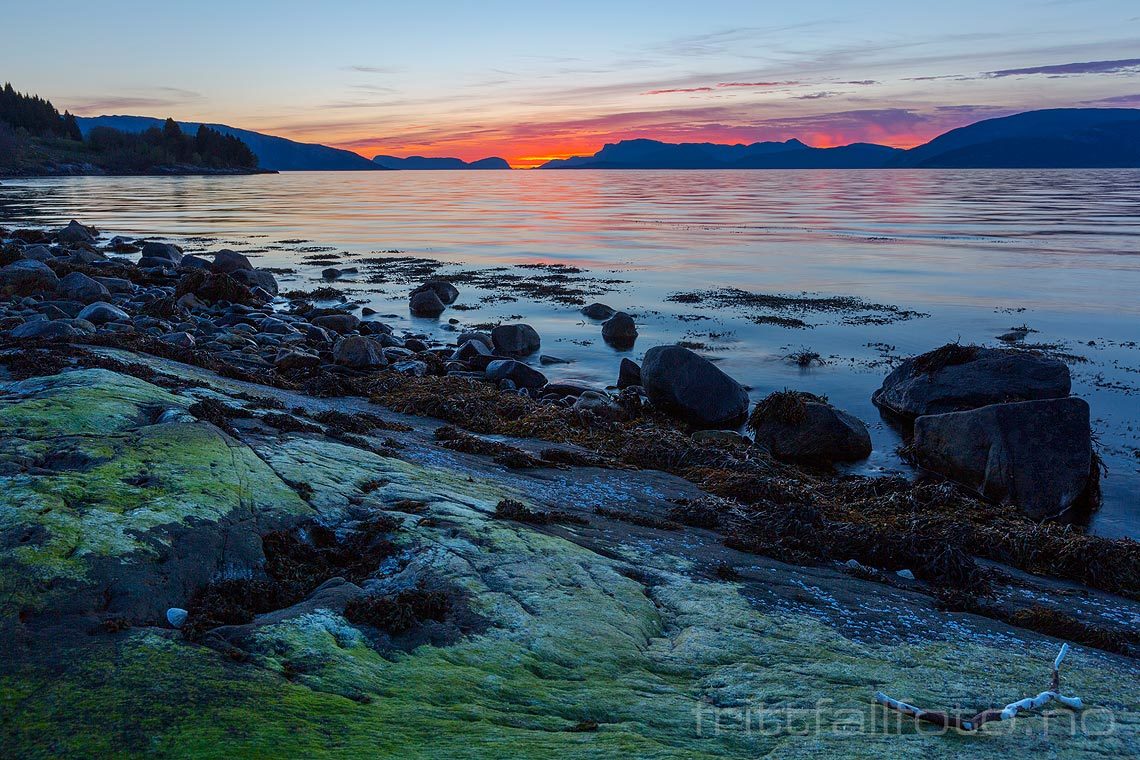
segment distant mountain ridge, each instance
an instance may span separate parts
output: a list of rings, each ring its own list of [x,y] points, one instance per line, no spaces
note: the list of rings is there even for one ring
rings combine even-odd
[[[402,158],[386,155],[377,155],[371,160],[376,164],[384,168],[400,170],[511,170],[510,166],[505,159],[498,157],[488,157],[476,161],[468,162],[452,157],[434,157],[412,156]]]
[[[828,148],[814,148],[796,140],[729,145],[706,143],[669,143],[645,139],[634,139],[608,144],[595,154],[549,161],[538,168],[547,169],[795,169],[828,168],[833,169],[926,167],[935,168],[1140,168],[1140,109],[1087,109],[1038,110],[979,122],[946,133],[921,146],[907,150],[865,143]]]
[[[540,168],[672,169],[803,168],[879,168],[902,150],[891,147],[859,143],[835,148],[813,148],[795,139],[782,142],[760,142],[747,145],[725,145],[710,143],[689,143],[673,144],[647,139],[634,139],[606,145],[593,156],[554,160],[543,164]]]
[[[304,143],[220,124],[206,124],[210,127],[226,135],[232,135],[242,140],[258,158],[260,168],[279,171],[324,170],[357,170],[372,171],[385,169],[353,152],[318,144]],[[151,127],[161,127],[165,120],[151,117],[113,115],[115,116],[77,117],[80,130],[85,137],[94,127],[103,126],[127,132],[142,132]],[[192,135],[197,129],[200,122],[178,122],[182,129]]]

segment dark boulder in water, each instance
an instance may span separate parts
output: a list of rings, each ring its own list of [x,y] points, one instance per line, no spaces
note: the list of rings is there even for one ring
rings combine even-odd
[[[498,326],[493,329],[491,335],[494,350],[498,353],[513,356],[528,355],[538,350],[541,344],[540,335],[528,324],[508,324]]]
[[[615,348],[624,349],[631,348],[638,337],[638,333],[634,320],[629,314],[619,311],[602,325],[602,336],[604,341]]]
[[[582,314],[591,319],[600,320],[606,320],[615,315],[616,310],[607,305],[595,302],[581,309]]]
[[[75,220],[71,220],[69,224],[57,231],[56,236],[57,241],[64,244],[71,244],[94,243],[98,231],[93,227],[89,227],[82,224]]]
[[[87,303],[109,297],[110,292],[103,284],[80,272],[72,272],[59,281],[59,291],[62,296],[71,300]]]
[[[424,290],[417,290],[410,296],[409,307],[412,314],[416,316],[431,317],[437,317],[446,309],[445,305],[434,290],[430,289]]]
[[[905,418],[912,419],[924,415],[961,411],[1004,402],[1062,398],[1069,395],[1071,384],[1068,367],[1061,361],[1022,351],[984,348],[950,344],[937,350],[906,360],[890,373],[871,398],[877,405]]]
[[[241,270],[251,270],[254,268],[247,257],[230,249],[224,249],[217,252],[214,256],[212,268],[216,271],[228,273],[232,273]]]
[[[966,485],[988,499],[1016,505],[1036,520],[1059,515],[1079,502],[1095,486],[1089,405],[1078,397],[990,405],[973,410],[919,417],[915,422],[912,450],[916,461],[921,467]]]
[[[434,292],[441,302],[446,305],[450,305],[457,300],[459,293],[458,289],[451,283],[445,280],[439,279],[433,279],[426,282],[412,292],[412,296],[425,291],[430,291]]]
[[[828,404],[822,399],[813,395],[794,391],[783,391],[772,394],[758,404],[749,419],[749,428],[754,432],[756,442],[764,446],[779,460],[815,464],[856,461],[867,458],[872,450],[871,438],[865,425],[857,418]]]
[[[183,257],[181,250],[174,245],[155,242],[148,242],[142,247],[141,256],[142,260],[151,259],[160,259],[165,260],[171,264],[176,265],[180,263]]]
[[[642,383],[651,402],[655,405],[678,416],[695,427],[710,428],[729,428],[738,426],[746,416],[749,402],[747,393],[741,385],[707,360],[686,348],[674,345],[653,347],[646,352],[641,369]]]

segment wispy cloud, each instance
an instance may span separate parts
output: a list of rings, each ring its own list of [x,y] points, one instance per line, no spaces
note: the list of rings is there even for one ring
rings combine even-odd
[[[1115,73],[1140,70],[1140,58],[1114,60],[1078,62],[991,71],[984,74],[989,77],[1003,77],[1029,75],[1045,75],[1060,76],[1088,74]]]
[[[343,68],[346,70],[359,73],[376,74],[393,74],[402,72],[402,67],[396,66],[381,66],[351,65]]]
[[[1091,100],[1082,101],[1082,105],[1132,106],[1140,106],[1140,93],[1107,97]]]
[[[167,86],[158,86],[136,91],[140,94],[113,94],[81,97],[77,96],[68,100],[70,110],[78,115],[101,114],[118,110],[143,109],[147,110],[169,108],[201,101],[205,99],[201,93],[191,90]]]
[[[837,93],[829,91],[821,91],[794,96],[795,99],[804,100],[812,100],[823,99],[835,96]]]
[[[765,88],[787,86],[793,86],[801,83],[797,81],[759,81],[757,82],[719,82],[716,86],[720,88]]]
[[[701,87],[685,88],[659,89],[651,90],[641,93],[644,95],[655,95],[681,93],[685,93],[708,92],[713,91],[714,88],[706,86]]]

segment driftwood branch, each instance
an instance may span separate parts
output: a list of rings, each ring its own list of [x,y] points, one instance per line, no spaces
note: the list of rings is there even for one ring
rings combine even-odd
[[[877,692],[874,697],[875,702],[904,714],[913,716],[917,720],[943,727],[951,727],[966,731],[975,731],[981,728],[985,723],[1010,719],[1025,710],[1039,709],[1053,700],[1072,710],[1083,710],[1083,704],[1080,698],[1065,696],[1059,693],[1060,667],[1069,650],[1068,643],[1062,645],[1061,649],[1053,663],[1051,684],[1048,689],[1036,695],[1011,703],[1000,709],[985,710],[970,718],[966,718],[941,711],[928,711],[892,698],[881,692]]]

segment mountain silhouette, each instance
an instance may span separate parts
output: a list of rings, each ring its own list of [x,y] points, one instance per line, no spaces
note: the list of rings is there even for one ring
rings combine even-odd
[[[923,145],[907,151],[899,160],[899,165],[919,167],[964,168],[1140,167],[1140,109],[1050,109],[1022,113],[983,121],[948,132]]]
[[[709,143],[668,143],[647,139],[633,139],[607,144],[594,155],[552,160],[539,167],[545,169],[836,169],[932,167],[963,168],[1140,167],[1140,109],[1088,109],[1044,109],[980,122],[945,133],[923,145],[907,150],[865,143],[828,148],[815,148],[796,140],[729,145]]]
[[[260,168],[281,171],[322,170],[380,170],[384,169],[353,152],[316,144],[304,143],[220,124],[206,124],[217,131],[240,138],[257,156]],[[95,127],[104,126],[127,132],[142,132],[151,127],[161,128],[165,120],[151,117],[107,115],[95,117],[76,117],[84,137]],[[178,122],[184,132],[194,134],[199,126],[199,122]]]
[[[372,159],[374,163],[387,169],[410,170],[507,170],[511,168],[505,159],[497,157],[490,157],[471,162],[466,162],[458,158],[444,157],[439,158],[416,156],[411,156],[404,158],[385,155],[377,155]]]

